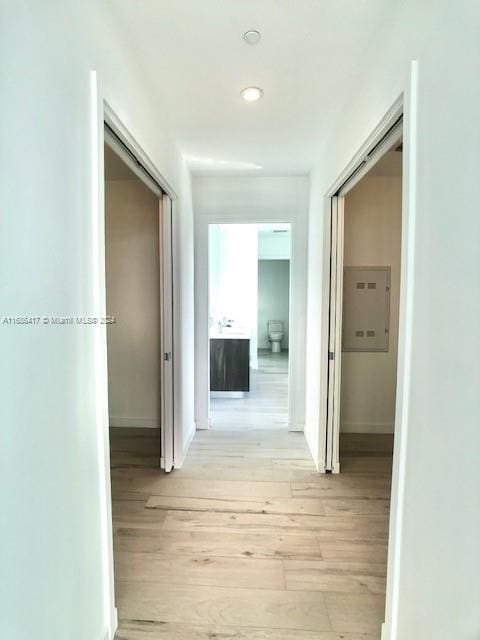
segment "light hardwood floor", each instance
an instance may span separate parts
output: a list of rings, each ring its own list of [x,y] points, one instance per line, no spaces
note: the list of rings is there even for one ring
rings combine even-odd
[[[266,351],[258,351],[258,369],[250,371],[250,390],[243,399],[232,399],[212,398],[210,404],[210,417],[213,429],[275,429],[273,430],[288,429],[288,352],[274,353]]]
[[[338,476],[316,474],[302,434],[283,431],[245,429],[198,432],[183,468],[165,476],[157,469],[158,434],[147,430],[114,429],[111,436],[116,596],[120,622],[116,640],[378,640],[384,609],[391,455],[387,447],[344,439],[343,473]]]

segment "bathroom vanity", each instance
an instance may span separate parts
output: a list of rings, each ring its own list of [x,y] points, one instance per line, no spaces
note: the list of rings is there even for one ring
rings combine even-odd
[[[210,392],[224,392],[226,397],[232,393],[239,394],[250,391],[250,337],[243,334],[225,332],[219,333],[210,336]]]

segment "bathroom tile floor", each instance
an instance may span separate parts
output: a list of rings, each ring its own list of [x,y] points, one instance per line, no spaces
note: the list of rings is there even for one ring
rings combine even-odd
[[[251,370],[251,390],[245,397],[240,399],[228,398],[224,399],[212,398],[210,408],[210,417],[213,429],[217,430],[226,429],[288,429],[288,352],[283,352],[276,354],[266,351],[259,351],[258,358],[258,370]]]

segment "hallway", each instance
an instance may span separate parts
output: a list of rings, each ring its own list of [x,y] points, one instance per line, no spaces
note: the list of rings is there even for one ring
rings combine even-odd
[[[168,475],[160,474],[150,454],[156,443],[148,429],[132,434],[132,430],[116,429],[112,431],[112,474],[116,591],[120,622],[116,640],[197,640],[211,638],[251,640],[376,640],[383,618],[390,481],[390,456],[379,451],[357,455],[349,449],[342,459],[344,473],[340,476],[317,475],[309,456],[303,434],[272,430],[218,431],[198,432],[183,468]],[[136,448],[134,457],[125,452]]]

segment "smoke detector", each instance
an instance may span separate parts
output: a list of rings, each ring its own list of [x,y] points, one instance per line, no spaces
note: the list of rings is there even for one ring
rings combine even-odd
[[[259,31],[255,30],[249,30],[244,33],[243,37],[246,43],[253,46],[253,45],[257,45],[260,41],[261,37],[261,33]]]

